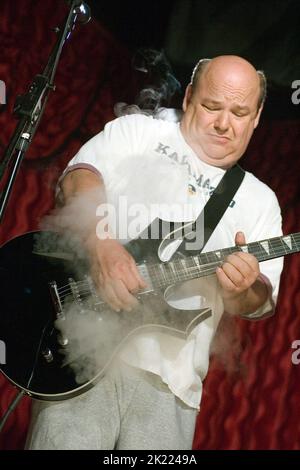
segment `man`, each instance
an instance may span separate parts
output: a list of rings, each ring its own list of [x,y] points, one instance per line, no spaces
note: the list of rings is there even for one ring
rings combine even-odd
[[[207,372],[210,345],[223,311],[256,319],[272,313],[278,292],[282,261],[277,259],[262,263],[260,269],[257,259],[247,252],[239,251],[229,256],[214,276],[199,280],[195,279],[177,287],[170,301],[179,308],[211,307],[213,315],[196,326],[186,341],[155,332],[141,334],[120,352],[124,365],[119,372],[110,372],[91,390],[73,400],[35,407],[32,431],[27,446],[34,449],[191,449],[196,419],[202,391],[202,382]],[[68,166],[60,183],[65,203],[88,196],[94,208],[101,202],[106,201],[119,209],[121,197],[125,197],[129,207],[136,203],[143,203],[146,209],[156,204],[158,216],[166,220],[171,220],[168,208],[174,202],[179,208],[188,204],[196,218],[226,171],[241,158],[259,121],[265,96],[265,77],[244,59],[234,56],[221,56],[211,60],[205,59],[197,64],[183,101],[183,115],[180,123],[169,122],[142,115],[125,116],[109,123],[102,132],[85,144]],[[276,197],[270,189],[247,171],[245,177],[233,200],[205,247],[207,251],[281,235],[281,214]],[[97,218],[84,225],[90,228],[81,236],[91,258],[93,276],[104,300],[115,310],[125,309],[129,312],[138,306],[135,294],[147,285],[137,268],[134,260],[117,238],[117,225],[106,227],[106,235],[97,236]],[[187,216],[179,210],[173,219],[182,220]]]

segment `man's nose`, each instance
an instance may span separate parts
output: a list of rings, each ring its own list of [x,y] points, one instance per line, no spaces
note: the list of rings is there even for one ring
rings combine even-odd
[[[215,120],[214,125],[215,128],[218,132],[223,133],[227,131],[230,125],[229,121],[229,117],[227,112],[224,111],[219,113]]]

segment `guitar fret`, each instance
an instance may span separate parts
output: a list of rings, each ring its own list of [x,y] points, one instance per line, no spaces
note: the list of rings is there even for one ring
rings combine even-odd
[[[248,249],[248,253],[253,255],[257,257],[259,259],[267,254],[265,249],[263,248],[262,244],[257,242],[252,242],[254,243],[250,243],[247,245]]]
[[[187,268],[185,259],[181,259],[183,260],[179,260],[181,261],[181,265],[182,265],[184,273],[186,270],[187,272]]]
[[[159,264],[159,268],[164,280],[168,281],[167,280],[167,278],[165,273],[164,268],[162,264]]]
[[[203,253],[182,259],[148,266],[148,270],[149,276],[152,281],[154,286],[162,287],[180,282],[213,274],[218,266],[225,260],[227,256],[238,251],[251,254],[257,258],[259,262],[266,261],[271,259],[300,251],[300,232],[288,235],[254,242],[240,246],[234,246]]]
[[[284,243],[285,244],[288,246],[289,250],[292,250],[292,240],[290,236],[285,236],[287,237],[283,237],[282,240]]]
[[[299,249],[300,251],[300,237],[297,235],[299,234],[291,234],[292,244],[294,245],[291,245],[296,247],[296,249]],[[298,242],[297,242],[296,238],[299,238]]]
[[[265,242],[261,242],[260,245],[263,250],[266,250],[264,251],[268,254],[266,255],[270,255],[270,247],[268,241],[263,241]]]
[[[177,279],[178,275],[176,270],[174,266],[174,262],[170,261],[172,262],[169,262],[169,267],[170,265],[172,276],[173,274],[174,279]]]
[[[165,269],[167,270],[169,278],[169,280],[168,284],[176,283],[181,280],[178,274],[178,268],[177,270],[176,265],[174,262],[170,262],[165,264]]]
[[[280,239],[280,243],[279,250],[285,254],[288,254],[290,251],[289,247],[283,242],[283,239]],[[276,250],[277,248],[275,244],[273,248],[273,253],[276,254]]]

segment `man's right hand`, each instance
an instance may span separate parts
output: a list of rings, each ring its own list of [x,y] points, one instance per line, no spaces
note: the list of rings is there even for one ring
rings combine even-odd
[[[147,285],[140,275],[134,259],[122,245],[116,239],[111,239],[99,240],[97,237],[90,246],[89,251],[91,259],[91,269],[93,279],[100,292],[102,299],[110,305],[114,310],[118,311],[122,309],[130,311],[139,304],[133,294],[147,287]]]
[[[137,305],[137,301],[133,294],[147,287],[144,281],[139,274],[135,261],[123,246],[114,237],[101,239],[96,236],[96,226],[98,221],[95,217],[100,201],[105,202],[105,187],[102,177],[87,169],[76,169],[66,174],[61,183],[61,188],[63,192],[63,204],[69,204],[72,208],[71,214],[76,214],[76,218],[74,215],[75,226],[70,228],[80,234],[89,256],[91,263],[91,273],[94,281],[104,301],[108,303],[113,309],[117,310],[124,309],[129,311]],[[83,210],[87,211],[87,216],[82,224],[78,224],[78,213]],[[78,207],[75,205],[78,199]]]

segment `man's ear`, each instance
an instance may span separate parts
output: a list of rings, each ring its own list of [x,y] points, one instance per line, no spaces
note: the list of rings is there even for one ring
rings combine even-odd
[[[192,86],[193,85],[189,84],[186,89],[184,98],[182,108],[184,112],[185,112],[190,101],[192,94]]]
[[[261,105],[261,107],[259,109],[255,118],[254,126],[254,130],[256,128],[259,122],[261,114],[263,109],[263,105]]]

